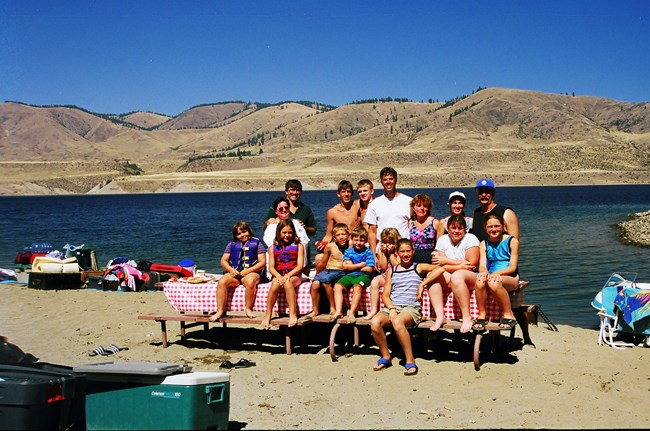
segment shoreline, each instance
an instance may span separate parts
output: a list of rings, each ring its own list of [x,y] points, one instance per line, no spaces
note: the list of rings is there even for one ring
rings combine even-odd
[[[647,428],[649,423],[645,410],[636,406],[648,393],[639,377],[646,374],[647,350],[640,347],[618,350],[597,344],[598,331],[558,324],[559,332],[549,331],[543,322],[529,328],[536,348],[522,347],[521,331],[517,329],[514,341],[502,336],[498,354],[484,356],[480,371],[474,371],[471,359],[471,348],[463,339],[454,340],[453,333],[445,331],[439,338],[426,341],[415,355],[421,372],[415,377],[405,377],[398,352],[391,368],[380,372],[371,371],[379,353],[368,333],[361,333],[362,348],[338,345],[339,361],[332,362],[326,349],[328,333],[320,330],[326,325],[305,327],[309,346],[301,348],[298,334],[294,334],[295,354],[284,353],[284,332],[279,330],[262,331],[256,328],[233,325],[224,330],[214,324],[206,335],[200,328],[189,329],[186,341],[180,341],[178,324],[168,324],[170,346],[162,349],[159,323],[138,320],[137,315],[147,313],[175,314],[163,292],[131,292],[127,293],[81,290],[47,291],[0,283],[0,335],[45,362],[70,366],[111,361],[132,361],[186,363],[196,371],[224,372],[219,367],[222,361],[244,358],[257,363],[255,367],[231,370],[230,427],[236,429],[310,429],[551,428],[556,429]],[[129,349],[110,356],[89,357],[88,352],[100,345],[107,346],[112,343]],[[352,341],[352,334],[340,330],[336,341]]]
[[[221,189],[217,188],[208,190],[204,189],[186,190],[182,191],[176,190],[136,191],[97,191],[82,193],[54,193],[12,194],[4,192],[0,192],[0,197],[22,197],[51,196],[92,196],[127,195],[190,194],[225,193],[252,192],[284,192],[284,188],[258,188],[248,189],[231,187],[226,189]],[[581,187],[622,186],[647,186],[647,183],[628,183],[614,182],[612,183],[577,183],[565,184],[561,183],[555,184],[508,184],[506,183],[497,185],[500,188],[541,187]],[[444,186],[401,186],[399,190],[428,189],[461,189],[474,188],[473,184],[461,186],[456,185]],[[312,187],[303,187],[303,192],[308,191],[336,191],[336,187],[331,187],[320,188]],[[375,187],[375,194],[379,190]]]

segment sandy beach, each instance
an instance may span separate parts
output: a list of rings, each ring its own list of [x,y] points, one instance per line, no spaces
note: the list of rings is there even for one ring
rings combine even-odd
[[[561,325],[558,332],[550,331],[544,322],[531,327],[531,336],[537,347],[523,346],[519,329],[514,340],[502,339],[498,355],[490,355],[477,373],[472,366],[470,345],[463,339],[454,341],[450,331],[438,340],[422,340],[417,359],[420,371],[416,377],[404,377],[399,354],[394,358],[393,367],[380,372],[371,371],[379,353],[368,334],[361,334],[367,345],[357,349],[340,345],[342,357],[333,363],[328,353],[325,324],[304,328],[310,346],[296,348],[293,355],[285,354],[283,331],[264,331],[248,327],[211,328],[208,334],[194,328],[186,341],[179,341],[179,326],[173,322],[168,325],[170,347],[162,349],[159,323],[138,320],[137,315],[151,312],[174,313],[162,292],[123,293],[89,290],[43,291],[16,284],[0,284],[0,335],[42,361],[70,366],[109,361],[139,361],[185,363],[191,365],[194,371],[218,371],[222,361],[245,358],[256,363],[255,367],[231,370],[230,427],[236,429],[305,429],[528,428],[650,428],[650,418],[643,404],[650,391],[648,349],[637,347],[621,350],[597,345],[598,331]],[[88,352],[100,345],[107,347],[112,343],[128,349],[111,356],[90,357]],[[338,339],[352,339],[341,332]]]

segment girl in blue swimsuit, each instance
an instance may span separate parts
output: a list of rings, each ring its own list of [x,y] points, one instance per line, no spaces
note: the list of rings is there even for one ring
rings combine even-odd
[[[514,328],[516,320],[512,310],[508,293],[516,290],[519,284],[518,264],[519,244],[518,239],[510,235],[504,234],[504,221],[501,215],[491,214],[486,217],[484,224],[488,238],[480,243],[480,251],[479,272],[475,286],[476,301],[479,310],[478,317],[475,323],[474,329],[484,328],[486,323],[487,288],[499,305],[502,312],[502,317],[499,324],[500,328]]]

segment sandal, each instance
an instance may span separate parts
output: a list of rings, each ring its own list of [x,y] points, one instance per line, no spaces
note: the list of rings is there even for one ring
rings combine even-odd
[[[102,345],[99,346],[89,353],[89,356],[100,356],[98,355],[105,356],[111,355],[114,353],[113,351],[109,349],[110,350],[105,349]]]
[[[498,325],[500,329],[512,329],[516,326],[517,322],[516,319],[502,318],[501,318]]]
[[[486,319],[478,318],[480,319],[476,319],[472,325],[472,330],[477,331],[484,332],[486,329],[487,323],[488,323]]]
[[[129,350],[129,348],[127,347],[119,347],[114,344],[111,344],[106,350],[111,352],[113,354],[117,353],[120,351]]]
[[[219,368],[223,368],[230,369],[234,368],[234,363],[233,365],[231,361],[226,360],[220,364]]]
[[[377,361],[377,365],[372,369],[375,371],[379,371],[388,368],[392,366],[392,362],[388,359],[382,357]]]
[[[405,368],[404,375],[407,376],[412,376],[417,374],[419,369],[418,370],[418,366],[414,363],[406,363]]]
[[[256,365],[256,363],[243,358],[233,365],[234,368],[246,368],[251,367]]]

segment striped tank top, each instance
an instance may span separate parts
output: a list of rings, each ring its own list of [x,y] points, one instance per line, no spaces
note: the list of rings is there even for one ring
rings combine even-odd
[[[412,268],[406,269],[399,266],[392,268],[391,283],[391,292],[390,297],[394,305],[403,306],[414,306],[418,307],[422,305],[416,300],[418,286],[423,278],[417,271],[417,263],[413,263]]]

